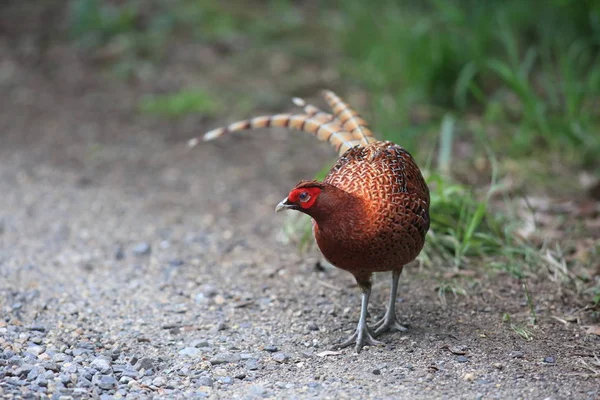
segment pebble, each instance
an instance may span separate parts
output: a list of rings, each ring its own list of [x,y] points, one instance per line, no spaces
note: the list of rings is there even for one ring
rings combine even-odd
[[[142,256],[149,255],[151,252],[151,247],[148,243],[144,242],[143,242],[136,244],[132,249],[133,254],[137,256]]]
[[[318,331],[319,329],[318,325],[316,323],[312,322],[308,324],[307,327],[309,331]]]
[[[460,363],[465,363],[469,361],[470,360],[466,357],[461,355],[461,356],[456,357],[456,360]]]
[[[263,386],[257,385],[253,385],[249,387],[249,393],[252,395],[257,396],[261,396],[265,395],[267,391]]]
[[[32,381],[37,379],[39,375],[43,373],[44,372],[43,368],[39,367],[36,366],[31,369],[27,375],[27,380]]]
[[[555,363],[555,357],[553,356],[548,356],[543,359],[544,363],[553,364]]]
[[[201,305],[205,305],[210,303],[210,299],[203,293],[197,293],[195,296],[194,300],[196,304]]]
[[[68,374],[64,373],[60,373],[58,376],[59,381],[66,385],[67,384],[72,382],[71,376]]]
[[[138,371],[142,369],[146,370],[153,369],[154,367],[154,360],[151,358],[145,357],[140,359],[135,363],[134,368]]]
[[[231,363],[239,362],[241,359],[240,355],[236,353],[219,353],[210,359],[210,363],[213,365],[217,365]]]
[[[245,365],[246,369],[250,371],[258,370],[259,368],[258,362],[255,360],[248,360]]]
[[[523,358],[524,356],[524,352],[520,351],[513,351],[508,355],[512,358]]]
[[[79,375],[77,378],[77,386],[80,387],[90,387],[92,386],[92,382],[90,380],[83,376]]]
[[[451,346],[448,348],[450,352],[451,352],[456,355],[464,355],[466,354],[468,349],[467,346],[461,345],[457,345],[455,346]]]
[[[86,355],[93,352],[89,349],[85,348],[75,348],[72,353],[74,357],[85,355]]]
[[[177,388],[181,383],[180,381],[174,380],[170,380],[165,386],[166,389],[168,389],[172,390]]]
[[[41,332],[45,332],[46,331],[46,327],[42,325],[36,324],[29,326],[29,330]]]
[[[166,385],[166,379],[162,377],[157,377],[152,380],[152,385],[156,386],[161,387],[165,385]]]
[[[125,254],[123,249],[122,247],[118,247],[116,251],[114,256],[117,261],[123,260],[125,258]]]
[[[373,372],[372,373],[375,375],[381,375],[381,370],[379,369],[375,369],[371,371]]]
[[[78,366],[79,365],[70,363],[71,364],[64,364],[61,369],[63,370],[63,372],[71,374],[77,373],[78,369]]]
[[[287,354],[280,352],[273,354],[272,357],[273,360],[279,363],[284,363],[288,362],[290,358]]]
[[[198,386],[202,386],[213,387],[214,383],[212,378],[205,376],[201,377],[200,377],[197,382]]]
[[[33,354],[33,355],[38,356],[44,352],[45,351],[45,347],[44,346],[36,345],[35,346],[31,346],[26,349],[26,352]]]
[[[60,371],[60,369],[56,363],[52,362],[44,362],[43,364],[42,362],[42,367],[49,371],[58,372]]]
[[[475,379],[475,375],[472,373],[467,373],[463,376],[463,380],[470,382],[474,381]]]
[[[28,374],[34,367],[33,365],[24,363],[25,364],[21,364],[21,365],[19,368],[22,374]]]
[[[64,353],[55,353],[52,358],[54,362],[61,363],[71,360],[72,360],[72,357]]]
[[[179,351],[179,354],[182,355],[190,357],[195,357],[199,355],[201,351],[198,348],[194,347],[187,347]]]
[[[109,390],[112,389],[117,386],[118,383],[114,377],[110,375],[95,375],[94,378],[93,383],[100,388],[105,390]]]
[[[131,378],[138,378],[139,376],[139,372],[136,370],[132,368],[126,368],[121,372],[121,376]]]
[[[273,345],[268,345],[264,347],[264,351],[271,352],[273,353],[278,351],[279,350],[277,346]]]
[[[201,291],[206,297],[213,297],[217,295],[218,293],[218,289],[214,286],[210,284],[206,284],[202,286]]]
[[[111,360],[109,357],[103,356],[99,356],[92,361],[90,365],[93,369],[94,368],[103,374],[110,372],[111,368]]]

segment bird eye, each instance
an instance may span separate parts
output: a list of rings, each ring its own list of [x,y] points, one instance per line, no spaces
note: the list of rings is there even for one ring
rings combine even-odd
[[[307,202],[310,198],[309,194],[306,192],[301,192],[299,196],[299,200],[302,202]]]

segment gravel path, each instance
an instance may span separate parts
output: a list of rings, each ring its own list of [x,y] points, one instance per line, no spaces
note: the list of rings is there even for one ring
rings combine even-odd
[[[540,320],[531,341],[522,340],[502,319],[503,312],[526,321],[527,309],[519,283],[504,275],[467,282],[469,297],[449,298],[446,308],[440,303],[436,289],[438,271],[419,269],[405,271],[400,288],[399,316],[411,324],[408,333],[384,335],[385,348],[367,348],[357,356],[351,349],[328,353],[332,345],[351,333],[358,317],[359,296],[352,278],[342,271],[317,267],[317,253],[302,254],[280,240],[284,217],[274,214],[272,209],[298,179],[309,177],[331,156],[327,148],[311,140],[280,132],[263,132],[235,141],[232,137],[189,151],[184,142],[201,128],[196,120],[179,125],[145,119],[135,114],[136,90],[103,80],[77,63],[50,78],[12,58],[0,64],[0,129],[0,395],[6,398],[162,398],[411,398],[472,398],[599,399],[599,379],[583,363],[593,366],[593,354],[600,354],[600,338],[585,334],[577,323],[562,324],[550,316],[578,315],[585,324],[590,318],[550,282],[531,282]],[[388,292],[387,275],[375,281],[371,313],[381,315]]]

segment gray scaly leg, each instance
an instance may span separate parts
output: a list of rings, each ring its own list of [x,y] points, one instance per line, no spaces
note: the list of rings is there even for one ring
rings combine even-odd
[[[368,326],[366,321],[367,317],[367,310],[371,289],[370,285],[361,286],[362,293],[361,296],[361,311],[359,321],[355,333],[352,335],[345,341],[333,347],[336,349],[344,348],[355,344],[356,353],[359,353],[365,345],[373,346],[378,345],[382,345],[383,343],[378,341],[373,338],[373,332]]]
[[[407,331],[407,328],[399,323],[395,311],[395,307],[399,277],[403,269],[393,270],[392,277],[392,283],[390,297],[387,309],[383,318],[375,323],[371,329],[375,329],[374,336],[378,336],[383,333],[389,331]]]

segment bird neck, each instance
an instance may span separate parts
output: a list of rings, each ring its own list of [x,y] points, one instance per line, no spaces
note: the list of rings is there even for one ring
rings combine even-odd
[[[334,186],[326,184],[315,205],[307,212],[315,221],[320,231],[324,232],[329,230],[344,231],[344,228],[352,229],[352,226],[359,221],[363,221],[366,216],[366,210],[363,200],[356,196]]]

